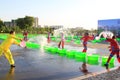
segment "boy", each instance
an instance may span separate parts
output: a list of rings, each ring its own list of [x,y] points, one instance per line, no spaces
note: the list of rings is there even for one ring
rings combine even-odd
[[[15,40],[17,39],[22,41],[22,39],[18,38],[15,36],[15,32],[14,31],[10,31],[10,33],[7,38],[7,39],[2,42],[0,46],[0,57],[4,52],[4,54],[6,58],[9,62],[11,66],[11,67],[15,67],[14,62],[13,56],[12,55],[10,49],[9,49],[12,44],[14,44],[21,45]]]
[[[116,36],[113,36],[112,39],[108,37],[107,36],[106,41],[110,43],[110,52],[111,52],[105,65],[106,69],[108,69],[109,63],[112,57],[116,54],[117,55],[117,59],[120,64],[120,60],[119,49],[119,45],[117,41],[115,40],[116,38]]]
[[[95,38],[88,35],[90,34],[86,33],[85,33],[83,37],[80,39],[83,40],[83,44],[84,48],[82,52],[86,52],[87,50],[87,43],[89,40],[93,40]]]

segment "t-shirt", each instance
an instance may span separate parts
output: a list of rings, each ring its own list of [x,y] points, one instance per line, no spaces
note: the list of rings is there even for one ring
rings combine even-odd
[[[119,45],[117,41],[114,39],[107,38],[106,41],[109,42],[110,42],[111,47],[114,47],[115,49],[119,49]]]

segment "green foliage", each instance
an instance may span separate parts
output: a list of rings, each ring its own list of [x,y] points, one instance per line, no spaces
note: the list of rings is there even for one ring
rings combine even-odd
[[[17,27],[18,25],[20,29],[24,29],[25,23],[24,22],[24,18],[18,18],[16,21]]]
[[[26,18],[18,18],[16,21],[17,27],[18,25],[20,29],[25,29],[29,28],[33,26],[34,18],[29,16],[24,17]]]
[[[0,29],[1,29],[3,25],[4,27],[4,24],[2,20],[0,20]]]
[[[15,20],[17,26],[11,27],[13,26],[9,27],[8,27],[4,25],[2,20],[0,20],[0,32],[8,33],[9,32],[12,30],[15,30],[17,34],[18,33],[22,33],[24,29],[25,31],[26,29],[29,33],[36,34],[48,34],[46,33],[51,32],[53,36],[54,30],[54,28],[50,28],[49,26],[39,27],[33,27],[34,21],[34,17],[28,16],[23,17],[25,18],[19,18]],[[91,30],[91,31],[83,29],[82,27],[77,27],[79,28],[68,28],[68,31],[69,29],[71,33],[70,34],[72,33],[74,35],[78,35],[76,36],[81,35],[86,32],[91,33],[97,33],[97,30]]]
[[[3,32],[7,29],[6,28],[5,26],[1,26],[0,29],[1,32]]]
[[[33,26],[34,18],[29,16],[27,16],[24,18],[25,24],[25,26],[26,28],[31,27]]]

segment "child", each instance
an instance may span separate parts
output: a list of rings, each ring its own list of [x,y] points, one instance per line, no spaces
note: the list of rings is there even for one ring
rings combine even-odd
[[[112,39],[108,37],[109,38],[105,38],[108,39],[106,41],[110,43],[110,47],[108,48],[110,48],[110,52],[111,52],[109,57],[108,58],[108,59],[105,65],[106,69],[108,69],[109,63],[112,57],[116,54],[117,55],[117,59],[120,64],[120,60],[119,49],[119,45],[117,41],[114,39],[117,37],[113,36]]]
[[[51,41],[50,36],[50,32],[48,32],[47,42],[50,43],[50,39]]]
[[[62,49],[64,49],[64,42],[65,38],[64,40],[64,35],[65,34],[61,33],[61,39],[58,45],[58,47],[59,49],[61,44],[62,45]]]
[[[0,46],[0,57],[4,52],[4,54],[6,58],[9,62],[11,66],[11,67],[15,67],[14,62],[13,56],[12,55],[10,49],[9,49],[12,44],[14,44],[21,45],[15,40],[17,39],[22,41],[22,39],[18,38],[15,36],[15,32],[14,31],[10,31],[10,33],[7,38],[7,39],[2,42]]]
[[[86,52],[87,50],[87,43],[89,40],[93,40],[94,39],[93,35],[92,37],[88,35],[90,34],[86,33],[85,33],[83,37],[80,39],[83,40],[83,44],[84,48],[82,52]]]
[[[25,29],[23,33],[24,39],[24,41],[27,41],[28,39],[27,35],[28,37],[28,33]]]

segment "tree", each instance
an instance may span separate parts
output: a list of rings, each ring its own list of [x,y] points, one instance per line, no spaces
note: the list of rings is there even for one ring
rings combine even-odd
[[[4,24],[2,20],[0,20],[0,32],[2,32],[6,29],[5,28]]]
[[[24,18],[18,18],[16,21],[17,27],[18,25],[20,29],[24,29],[25,28],[24,25],[25,27]]]
[[[4,27],[4,24],[2,20],[0,20],[0,27],[1,29],[3,25]]]
[[[25,27],[28,28],[28,27],[32,27],[34,22],[34,18],[29,16],[26,16],[24,19],[25,23]]]
[[[33,26],[34,20],[34,18],[29,16],[24,17],[26,18],[18,18],[16,21],[17,27],[18,25],[20,29],[26,29]]]
[[[1,32],[5,32],[5,30],[7,30],[5,26],[2,26],[0,29]]]

